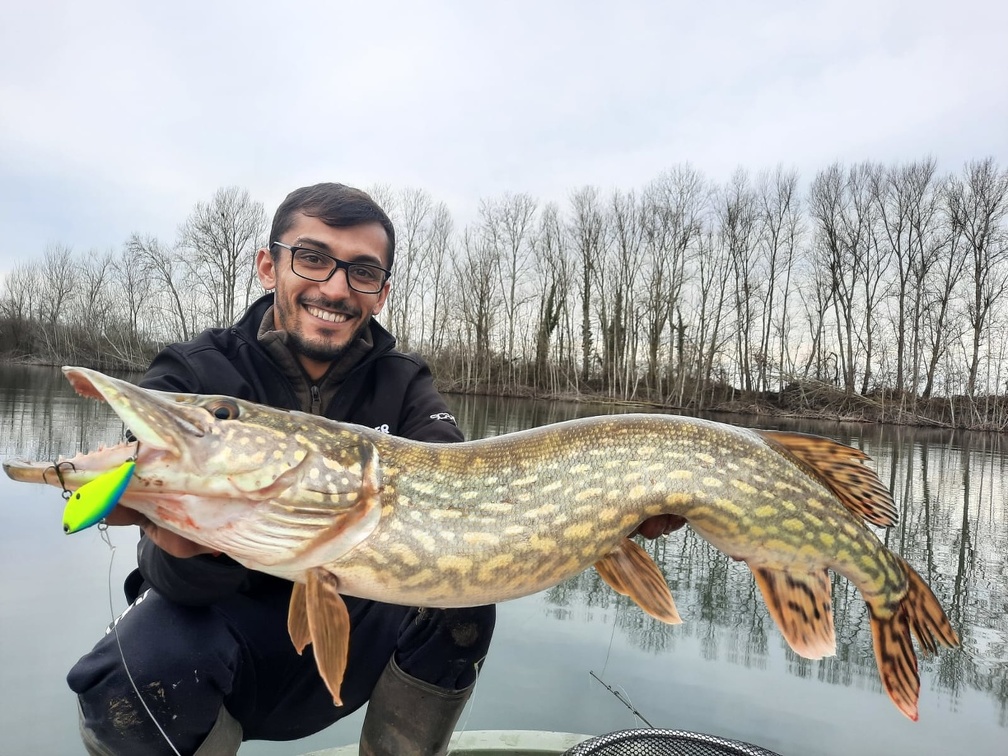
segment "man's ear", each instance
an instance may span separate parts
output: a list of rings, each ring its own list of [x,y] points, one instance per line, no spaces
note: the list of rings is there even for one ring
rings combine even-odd
[[[272,256],[269,250],[265,247],[258,250],[256,260],[256,269],[258,277],[264,289],[268,290],[272,290],[276,288],[276,267]]]

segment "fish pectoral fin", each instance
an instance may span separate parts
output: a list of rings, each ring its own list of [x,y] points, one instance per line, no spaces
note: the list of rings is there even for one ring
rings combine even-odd
[[[682,621],[677,611],[667,582],[655,563],[643,548],[630,538],[625,538],[616,549],[595,563],[594,567],[606,583],[620,594],[628,596],[648,614],[664,622],[671,624],[678,624]]]
[[[347,664],[349,644],[350,624],[349,614],[344,601],[338,591],[338,582],[336,576],[321,568],[314,568],[307,573],[307,584],[305,590],[307,621],[314,654],[319,673],[333,697],[334,705],[341,706],[340,689]]]
[[[801,467],[827,487],[849,511],[871,523],[883,527],[892,527],[898,522],[898,513],[890,492],[874,471],[862,464],[869,457],[860,450],[823,437],[807,434],[779,431],[757,430],[756,432],[775,448],[798,462]]]
[[[306,590],[306,585],[299,582],[294,584],[289,606],[288,623],[288,630],[293,644],[298,654],[302,654],[305,647],[311,643],[311,633],[308,622]]]
[[[832,615],[831,586],[826,568],[814,573],[789,571],[764,567],[750,566],[771,615],[788,644],[796,653],[805,658],[816,659],[834,655],[836,651],[835,631]]]

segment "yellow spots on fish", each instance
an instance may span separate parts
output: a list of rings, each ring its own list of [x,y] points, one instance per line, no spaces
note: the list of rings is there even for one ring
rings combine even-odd
[[[708,476],[703,478],[701,482],[705,486],[709,488],[720,488],[724,482],[719,478]]]
[[[312,468],[309,472],[309,478],[313,480],[317,480],[320,474],[318,468]]]
[[[631,487],[626,493],[626,498],[631,501],[635,501],[645,496],[648,491],[644,486],[638,484]]]
[[[401,563],[411,567],[417,566],[420,562],[419,558],[415,552],[402,543],[393,542],[384,550],[391,556],[397,559]]]
[[[647,445],[642,445],[637,448],[637,454],[639,457],[646,458],[653,456],[656,450],[655,446]]]
[[[836,541],[835,537],[831,534],[827,532],[819,532],[819,539],[822,544],[829,549],[833,549],[835,545]]]
[[[557,505],[551,502],[548,502],[537,508],[529,510],[523,513],[523,517],[532,520],[536,520],[548,518],[550,517],[558,511]]]
[[[709,466],[715,465],[715,460],[713,456],[703,452],[697,452],[694,454],[695,458]]]
[[[447,542],[453,542],[456,537],[456,532],[449,530],[444,530],[444,529],[438,532],[442,539]]]
[[[503,529],[503,535],[511,537],[519,536],[523,535],[527,532],[527,528],[523,526],[517,525],[512,525]]]
[[[457,495],[460,500],[470,501],[480,496],[480,492],[473,490],[469,490],[460,493]]]
[[[757,493],[758,489],[744,481],[736,479],[732,479],[730,484],[743,494],[752,495]]]
[[[576,502],[581,502],[587,499],[596,499],[602,492],[601,488],[592,487],[580,491],[574,496]]]
[[[430,534],[421,530],[417,530],[412,533],[413,537],[422,548],[429,552],[433,552],[437,549],[438,543]]]
[[[772,517],[778,513],[778,508],[770,505],[762,505],[752,510],[754,515],[761,518],[767,518]]]
[[[498,545],[500,541],[500,537],[494,533],[488,532],[465,532],[462,536],[462,542],[468,546],[481,547],[492,547]]]
[[[509,514],[514,510],[514,506],[512,504],[505,502],[487,502],[479,505],[480,513],[486,515],[502,515]]]
[[[591,471],[592,467],[586,464],[580,464],[572,466],[568,471],[570,475],[577,476],[583,475]]]
[[[590,538],[593,534],[595,530],[595,524],[591,522],[579,522],[566,528],[563,532],[563,536],[565,540],[569,540],[582,541]],[[640,519],[638,514],[637,519]]]
[[[558,547],[557,543],[554,539],[541,537],[537,534],[533,534],[529,541],[529,545],[535,550],[541,553],[551,553],[556,551]]]
[[[626,530],[633,526],[638,525],[642,519],[640,514],[629,513],[631,514],[625,514],[619,523],[619,530]]]
[[[358,498],[358,491],[349,491],[344,494],[346,501],[351,503],[356,501]]]
[[[524,478],[519,479],[512,481],[511,486],[514,487],[521,487],[525,486],[530,485],[538,481],[538,475],[533,474]]]
[[[414,587],[427,584],[432,584],[437,582],[433,572],[430,568],[426,568],[407,576],[402,580],[402,584],[407,587]]]
[[[543,486],[540,490],[541,494],[551,493],[562,488],[563,484],[562,482],[558,480]]]
[[[514,555],[510,553],[505,553],[492,557],[481,564],[478,573],[478,580],[482,583],[487,583],[499,579],[499,573],[503,570],[507,569],[514,562]]]
[[[301,448],[297,448],[293,451],[295,462],[300,463],[306,458],[308,453],[306,449]]]
[[[804,530],[805,526],[803,522],[796,518],[789,518],[782,521],[781,526],[785,529],[791,532],[800,532]]]
[[[737,505],[729,499],[719,498],[714,501],[714,505],[733,517],[740,518],[746,514],[745,510]]]

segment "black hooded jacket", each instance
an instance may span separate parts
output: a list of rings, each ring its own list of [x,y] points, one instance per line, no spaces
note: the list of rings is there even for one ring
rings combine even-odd
[[[254,303],[233,328],[210,329],[188,342],[170,345],[157,355],[140,384],[146,388],[183,393],[219,394],[286,409],[304,409],[298,395],[304,395],[305,386],[295,387],[258,339],[259,327],[274,298],[270,293]],[[430,370],[422,359],[395,350],[395,338],[373,320],[369,323],[373,346],[346,375],[322,413],[331,419],[355,423],[412,439],[437,442],[456,442],[463,438],[441,395],[435,390]],[[184,559],[173,557],[142,536],[138,549],[139,574],[144,582],[168,598],[182,604],[205,605],[236,591],[253,594],[262,591],[291,591],[291,582],[249,570],[227,557],[200,556]],[[127,581],[127,594],[132,601],[141,583],[132,575]],[[304,379],[313,397],[319,395],[305,374]]]

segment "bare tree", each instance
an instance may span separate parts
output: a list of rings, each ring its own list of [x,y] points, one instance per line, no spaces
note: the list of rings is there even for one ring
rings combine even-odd
[[[664,399],[666,392],[661,383],[661,348],[668,341],[665,357],[668,376],[685,374],[686,365],[682,347],[685,337],[684,327],[680,316],[676,342],[681,346],[673,349],[669,333],[673,328],[674,315],[681,306],[682,291],[686,280],[691,246],[701,233],[703,215],[707,211],[710,194],[708,184],[698,172],[684,164],[663,173],[646,187],[643,201],[642,214],[644,259],[643,272],[645,290],[644,307],[648,369],[647,384],[657,397]]]
[[[744,390],[753,390],[752,362],[765,362],[766,355],[758,353],[754,346],[755,337],[753,333],[757,307],[765,295],[760,275],[757,270],[756,248],[757,236],[757,199],[749,184],[748,174],[740,168],[734,174],[728,185],[720,193],[716,208],[723,245],[730,259],[733,274],[736,329],[736,363]]]
[[[591,319],[591,310],[593,289],[606,251],[605,220],[599,204],[598,190],[593,187],[584,187],[571,195],[571,214],[568,230],[579,266],[579,296],[581,315],[581,332],[582,382],[587,383],[589,379],[593,349],[593,333]]]
[[[498,267],[495,279],[500,287],[500,294],[503,307],[506,332],[504,347],[504,358],[509,370],[513,371],[516,363],[515,342],[520,310],[530,297],[527,287],[532,249],[533,224],[537,207],[536,201],[527,194],[506,194],[500,197],[480,203],[481,232],[484,236],[485,242],[493,248]],[[509,377],[509,382],[514,382],[517,376],[512,373]]]
[[[534,376],[535,385],[542,387],[545,383],[548,367],[551,339],[559,324],[566,305],[569,276],[568,254],[557,205],[551,203],[545,206],[540,216],[539,231],[533,242],[533,253],[535,277],[534,285],[538,302],[535,337]]]
[[[948,201],[954,232],[962,236],[969,255],[970,292],[967,301],[967,313],[972,334],[966,392],[970,397],[975,395],[982,348],[989,325],[992,308],[1008,287],[1008,271],[1005,264],[1008,259],[1008,242],[1001,224],[1008,211],[1008,169],[998,171],[991,157],[982,161],[972,162],[966,167],[963,178],[953,178],[948,190]]]
[[[159,334],[165,340],[188,340],[194,335],[196,326],[191,304],[191,290],[188,266],[184,265],[180,254],[162,243],[156,237],[133,233],[125,244],[124,259],[129,257],[128,265],[136,265],[147,280],[152,282],[166,299],[166,303],[157,305],[162,317],[158,321],[161,327],[152,329],[154,334]]]
[[[219,189],[208,202],[198,202],[190,215],[180,228],[180,246],[188,252],[184,260],[192,272],[192,281],[202,293],[209,325],[223,327],[234,322],[248,306],[255,278],[254,263],[256,250],[264,244],[267,227],[267,218],[262,203],[252,200],[247,190],[232,186]]]
[[[787,358],[789,342],[789,304],[795,260],[802,231],[800,199],[797,192],[798,174],[796,170],[785,170],[779,165],[773,173],[762,173],[756,191],[759,233],[758,240],[759,250],[766,276],[766,293],[761,311],[761,336],[759,352],[765,358],[759,363],[758,384],[762,390],[769,390],[770,355],[775,352],[778,375],[783,376],[789,367]],[[776,334],[777,348],[772,350],[771,339]],[[784,384],[778,383],[778,389],[782,389]]]

